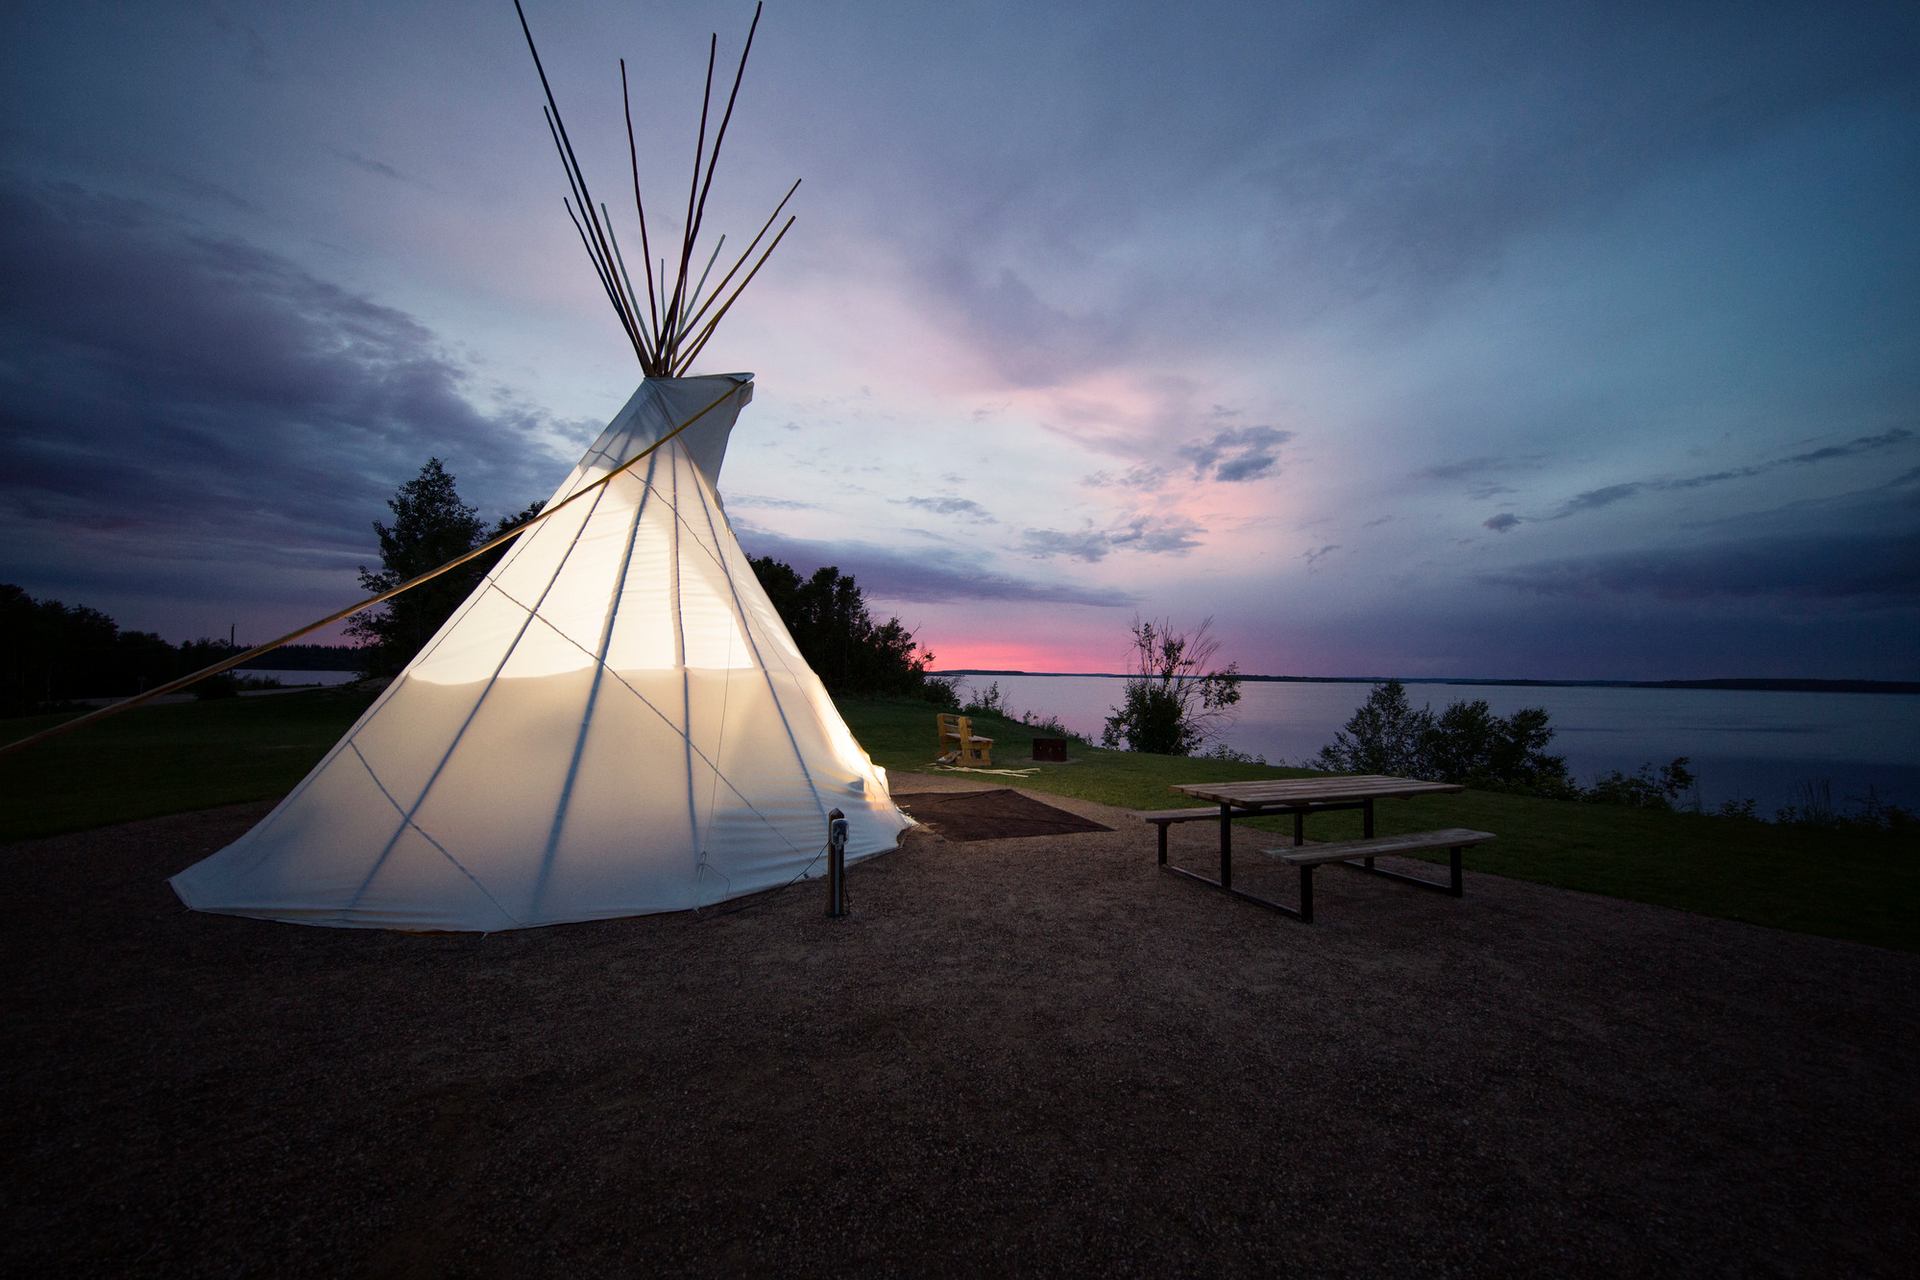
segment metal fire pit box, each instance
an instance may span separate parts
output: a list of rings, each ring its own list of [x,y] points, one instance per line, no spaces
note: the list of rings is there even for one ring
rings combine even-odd
[[[1064,762],[1067,758],[1066,752],[1067,742],[1066,738],[1044,737],[1037,737],[1032,740],[1032,759],[1036,761],[1057,762]]]

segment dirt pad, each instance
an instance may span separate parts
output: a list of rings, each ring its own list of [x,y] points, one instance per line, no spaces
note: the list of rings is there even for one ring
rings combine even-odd
[[[479,936],[336,931],[186,913],[163,880],[256,821],[262,805],[168,818],[0,849],[7,1063],[0,1075],[0,1260],[13,1275],[446,1275],[1074,1273],[1746,1274],[1910,1275],[1920,1190],[1913,1062],[1920,1034],[1920,958],[1470,874],[1462,902],[1331,869],[1316,879],[1320,922],[1307,927],[1156,871],[1152,830],[1109,808],[1046,797],[1115,831],[1057,836],[1049,857],[1030,838],[954,845],[925,830],[851,871],[852,916],[830,921],[816,881],[732,909]],[[1175,828],[1174,857],[1205,867],[1211,829]],[[1289,882],[1248,850],[1238,871],[1277,896]],[[944,778],[902,777],[901,791],[951,790]]]
[[[959,843],[991,839],[1020,838],[1111,831],[1110,827],[1025,796],[1007,787],[988,791],[893,793],[898,804],[917,820],[927,824],[944,841]]]

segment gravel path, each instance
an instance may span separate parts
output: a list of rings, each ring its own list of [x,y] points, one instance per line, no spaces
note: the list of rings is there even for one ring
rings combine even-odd
[[[1152,831],[1105,807],[1045,796],[1115,832],[950,844],[925,831],[851,873],[852,918],[826,920],[822,885],[803,884],[734,910],[559,927],[486,937],[323,930],[185,913],[163,879],[246,829],[265,805],[184,815],[0,849],[7,1001],[0,1260],[10,1274],[506,1275],[644,1273],[1252,1273],[1300,1265],[1319,1273],[1909,1274],[1916,1240],[1920,958],[1472,874],[1464,902],[1330,869],[1316,877],[1318,923],[1306,927],[1155,872]],[[1211,829],[1175,827],[1175,856],[1206,865]],[[979,781],[907,775],[900,790],[979,789]],[[1236,876],[1262,875],[1248,839]]]

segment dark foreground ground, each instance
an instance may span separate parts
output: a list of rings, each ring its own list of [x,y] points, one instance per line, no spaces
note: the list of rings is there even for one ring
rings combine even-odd
[[[1319,923],[1304,927],[1155,872],[1151,833],[1098,806],[1047,798],[1119,830],[960,844],[926,832],[852,873],[853,918],[824,919],[822,887],[806,883],[730,913],[661,917],[480,937],[331,931],[185,913],[162,880],[249,826],[265,805],[162,819],[0,850],[6,1019],[0,1260],[9,1273],[496,1275],[629,1273],[1254,1272],[1296,1265],[1318,1272],[1912,1274],[1920,958],[1478,875],[1461,903],[1332,869],[1317,878]],[[1203,864],[1211,831],[1176,827],[1175,851]]]

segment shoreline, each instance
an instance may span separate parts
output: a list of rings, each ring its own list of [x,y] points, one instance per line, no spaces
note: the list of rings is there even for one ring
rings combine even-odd
[[[1772,692],[1920,694],[1920,681],[1900,681],[1797,678],[1720,678],[1647,680],[1511,678],[1444,676],[1320,676],[1241,674],[1243,682],[1375,685],[1395,679],[1406,685],[1578,688],[1618,688],[1664,690],[1708,690]],[[927,673],[935,677],[999,677],[1130,679],[1128,673],[1032,671],[1009,669],[943,669]]]

